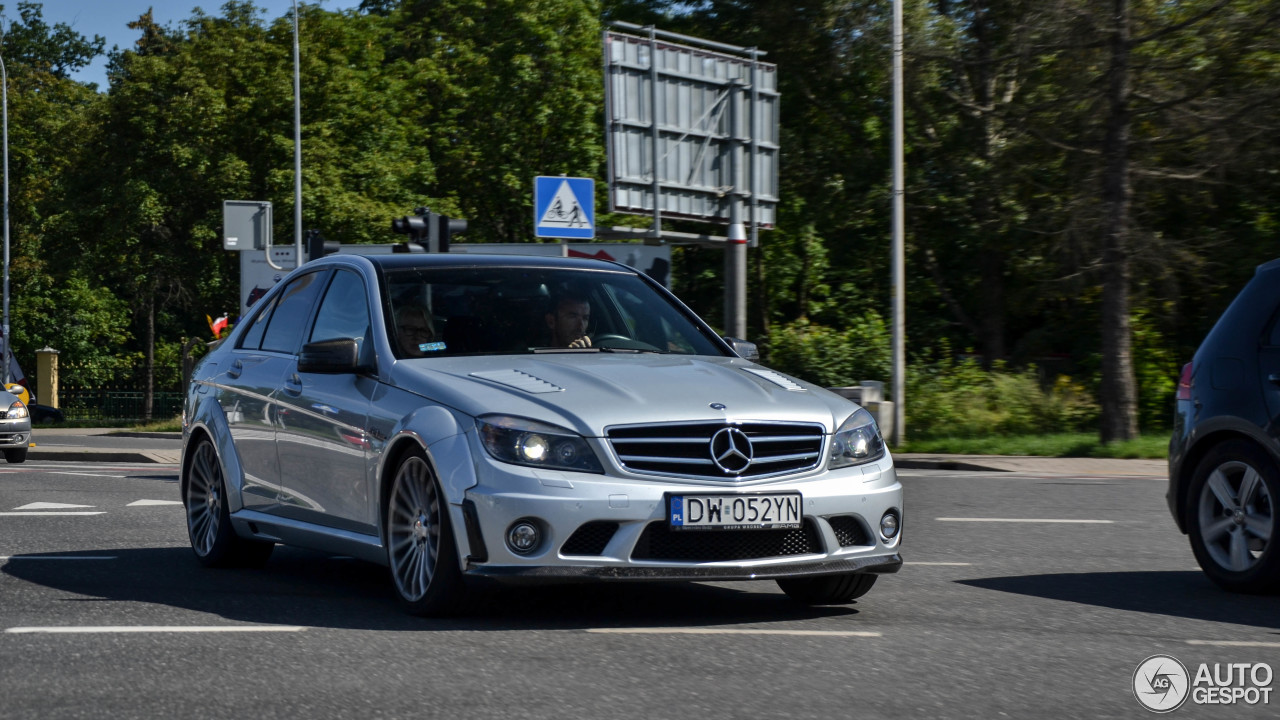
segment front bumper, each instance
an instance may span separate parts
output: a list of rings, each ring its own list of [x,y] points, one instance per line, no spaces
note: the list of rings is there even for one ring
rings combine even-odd
[[[28,448],[31,436],[31,422],[29,417],[14,419],[0,419],[0,449]]]
[[[894,573],[901,567],[901,531],[890,541],[879,535],[880,517],[892,511],[902,520],[903,494],[888,453],[879,462],[835,471],[818,471],[799,478],[740,483],[709,483],[536,470],[481,460],[479,485],[467,489],[463,503],[467,510],[454,515],[466,525],[455,534],[470,547],[464,565],[466,574],[510,581],[567,580],[756,580],[853,573]],[[668,494],[727,493],[800,492],[804,527],[800,530],[669,531],[666,524]],[[541,541],[531,553],[520,555],[509,548],[505,539],[508,530],[516,521],[532,521],[541,531]],[[579,531],[598,531],[594,543],[579,543]],[[715,552],[701,553],[703,545],[715,545]]]

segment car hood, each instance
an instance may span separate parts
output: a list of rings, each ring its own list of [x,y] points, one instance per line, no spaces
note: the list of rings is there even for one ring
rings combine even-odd
[[[521,356],[477,356],[397,361],[391,371],[391,383],[472,416],[497,413],[526,417],[558,424],[588,436],[603,436],[607,427],[623,424],[694,421],[779,421],[821,423],[828,434],[857,407],[851,402],[824,389],[737,358],[645,354],[559,353]]]

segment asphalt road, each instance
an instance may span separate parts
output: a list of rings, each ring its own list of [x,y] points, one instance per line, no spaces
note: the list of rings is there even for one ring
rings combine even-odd
[[[1266,663],[1280,673],[1280,598],[1227,596],[1204,579],[1165,509],[1163,477],[1030,476],[989,472],[901,471],[907,495],[903,571],[882,578],[867,596],[850,606],[808,608],[792,603],[771,583],[585,585],[497,590],[483,597],[466,618],[427,621],[399,614],[382,567],[279,547],[265,570],[204,570],[189,554],[174,465],[32,462],[0,467],[0,717],[7,718],[284,718],[894,718],[1138,718],[1148,716],[1131,690],[1136,668],[1150,655],[1171,654],[1194,673],[1200,663]],[[1174,717],[1275,718],[1280,707],[1277,696],[1266,705],[1184,705]]]

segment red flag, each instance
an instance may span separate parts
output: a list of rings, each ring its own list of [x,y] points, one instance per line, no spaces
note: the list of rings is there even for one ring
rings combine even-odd
[[[220,338],[221,334],[227,327],[229,321],[227,313],[215,320],[206,315],[211,330],[216,338]]]

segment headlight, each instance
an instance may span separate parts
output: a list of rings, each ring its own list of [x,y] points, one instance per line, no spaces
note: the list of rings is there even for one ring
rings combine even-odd
[[[20,401],[16,401],[7,410],[5,417],[9,419],[14,419],[25,418],[29,416],[27,407]]]
[[[873,417],[866,409],[860,408],[843,423],[833,437],[829,468],[834,469],[864,463],[878,459],[884,455],[885,449],[884,442]]]
[[[596,473],[603,473],[603,469],[593,450],[582,437],[564,428],[527,419],[508,416],[488,415],[477,419],[477,426],[482,443],[489,454],[499,461],[533,467]]]

